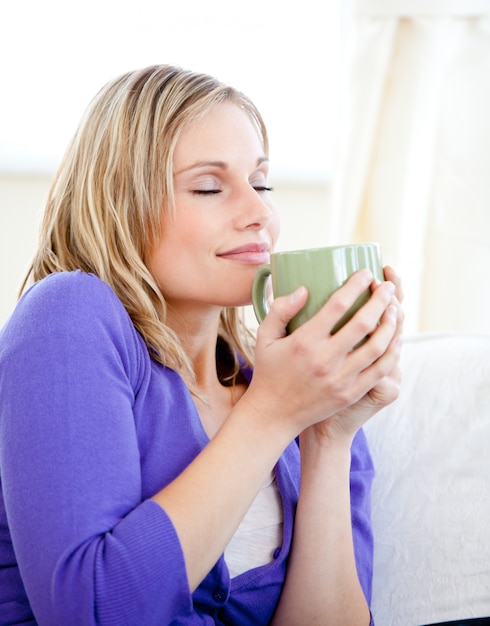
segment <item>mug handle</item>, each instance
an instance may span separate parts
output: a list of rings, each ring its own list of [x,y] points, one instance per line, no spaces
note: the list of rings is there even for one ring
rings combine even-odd
[[[261,323],[264,319],[269,311],[269,308],[266,297],[266,282],[271,274],[271,269],[269,263],[260,267],[259,268],[254,279],[252,290],[252,300],[254,312],[258,322]]]

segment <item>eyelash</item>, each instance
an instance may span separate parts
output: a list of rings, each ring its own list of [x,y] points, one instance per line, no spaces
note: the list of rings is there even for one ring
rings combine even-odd
[[[197,195],[212,195],[216,194],[221,193],[221,190],[217,189],[203,190],[195,189],[197,190],[193,190],[193,193]],[[273,187],[263,186],[257,186],[253,188],[258,192],[269,192],[273,191]]]

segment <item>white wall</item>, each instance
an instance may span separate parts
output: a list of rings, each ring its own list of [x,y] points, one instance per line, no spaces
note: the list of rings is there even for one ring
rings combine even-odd
[[[51,179],[51,175],[17,174],[0,174],[0,327],[4,323],[15,305],[19,288],[37,245],[37,236],[42,214],[44,202],[47,195]],[[282,228],[278,249],[289,249],[323,245],[327,242],[328,207],[329,201],[328,186],[322,183],[298,184],[279,183],[274,183],[274,199],[281,212]]]
[[[15,304],[19,288],[36,247],[38,228],[40,223],[43,204],[49,188],[50,178],[46,176],[25,174],[27,175],[0,175],[0,326],[4,322]]]
[[[78,5],[59,0],[25,0],[17,2],[11,0],[2,4],[0,47],[0,81],[2,88],[0,103],[0,171],[25,171],[26,166],[40,170],[58,163],[87,104],[103,84],[121,73],[156,63],[169,63],[208,73],[243,90],[255,102],[266,121],[271,142],[271,163],[296,178],[325,178],[331,163],[336,113],[340,62],[341,0],[320,3],[316,0],[302,0],[301,10],[281,9],[276,3],[253,0],[244,3],[221,0],[166,2],[159,0],[141,0],[136,4],[130,0],[86,0]]]
[[[316,245],[323,241],[328,198],[327,185],[332,165],[337,112],[342,32],[341,10],[344,0],[319,3],[315,0],[304,0],[299,11],[278,11],[276,4],[253,0],[245,4],[218,0],[167,3],[156,0],[140,0],[137,12],[131,0],[88,0],[74,12],[61,0],[26,0],[21,3],[7,2],[2,9],[2,24],[8,25],[0,38],[0,58],[10,60],[0,64],[0,83],[7,86],[0,99],[0,325],[15,305],[17,291],[35,248],[41,212],[53,169],[57,166],[87,104],[104,83],[120,73],[155,63],[173,63],[197,71],[208,72],[244,91],[257,105],[267,124],[271,148],[271,163],[282,180],[295,180],[295,186],[275,183],[277,203],[284,211],[284,231],[279,245],[286,247]]]

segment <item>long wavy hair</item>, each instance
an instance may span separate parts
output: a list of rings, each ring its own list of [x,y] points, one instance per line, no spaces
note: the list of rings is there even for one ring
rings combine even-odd
[[[194,376],[191,365],[176,335],[166,324],[166,301],[146,265],[149,252],[159,241],[165,211],[174,211],[173,176],[173,154],[179,135],[188,124],[217,104],[225,102],[235,103],[245,111],[256,128],[266,154],[268,150],[268,137],[262,117],[252,102],[242,93],[210,76],[167,65],[157,65],[122,75],[104,86],[88,107],[55,175],[48,196],[40,233],[39,246],[20,292],[30,283],[38,281],[52,273],[79,269],[96,275],[110,286],[118,296],[145,342],[152,358],[178,371],[193,382]],[[221,312],[220,335],[228,342],[234,357],[233,380],[238,371],[238,353],[251,365],[253,357],[253,338],[244,321],[242,308],[229,307]]]

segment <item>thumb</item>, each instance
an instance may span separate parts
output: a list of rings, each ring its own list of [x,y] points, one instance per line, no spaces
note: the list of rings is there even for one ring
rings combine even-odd
[[[275,339],[283,337],[287,334],[286,328],[288,323],[305,305],[308,297],[308,292],[305,286],[300,286],[289,295],[276,298],[272,304],[269,312],[260,326],[262,336],[266,335],[270,339]]]

